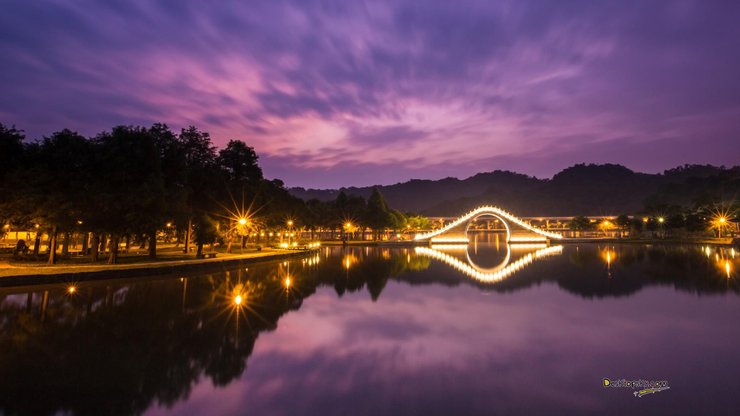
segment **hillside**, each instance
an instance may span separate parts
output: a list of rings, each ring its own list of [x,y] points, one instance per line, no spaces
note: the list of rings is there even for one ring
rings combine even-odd
[[[465,179],[447,178],[436,180],[412,180],[397,184],[378,187],[391,206],[402,211],[416,212],[428,215],[454,215],[485,203],[494,204],[526,216],[547,215],[612,215],[622,213],[636,213],[643,210],[646,202],[652,205],[658,204],[670,194],[670,204],[690,204],[697,199],[701,199],[705,188],[714,183],[728,183],[722,189],[723,197],[738,198],[737,182],[740,177],[740,166],[730,169],[705,165],[688,165],[665,171],[661,174],[650,174],[635,172],[621,165],[607,164],[580,164],[565,169],[548,179],[541,179],[508,171],[496,171],[480,173]],[[290,193],[305,200],[315,199],[326,201],[335,199],[340,191],[368,198],[373,187],[350,187],[337,190],[292,188]]]

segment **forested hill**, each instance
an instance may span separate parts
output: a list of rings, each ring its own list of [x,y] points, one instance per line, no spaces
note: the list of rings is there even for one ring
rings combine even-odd
[[[448,178],[437,180],[411,180],[407,182],[378,187],[391,207],[405,212],[416,212],[428,215],[455,215],[484,203],[494,204],[522,215],[608,215],[624,213],[637,213],[645,210],[646,206],[675,205],[689,206],[699,201],[710,199],[740,199],[740,166],[728,168],[705,165],[687,165],[666,171],[661,174],[650,174],[635,172],[623,166],[611,164],[579,164],[563,170],[550,179],[541,179],[508,171],[496,171],[477,174],[466,179]],[[295,188],[289,189],[292,194],[305,200],[314,199],[326,201],[335,199],[340,191],[367,198],[374,187],[350,187],[339,189],[311,189]]]

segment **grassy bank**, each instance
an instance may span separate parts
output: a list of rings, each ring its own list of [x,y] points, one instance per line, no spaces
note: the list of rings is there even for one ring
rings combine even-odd
[[[180,251],[166,252],[153,260],[138,253],[127,253],[121,257],[119,264],[111,265],[101,262],[93,263],[83,258],[67,258],[54,265],[49,265],[22,259],[7,261],[6,257],[0,265],[0,286],[12,286],[25,284],[48,283],[108,278],[113,278],[168,274],[175,272],[231,267],[240,265],[304,255],[312,251],[302,250],[264,249],[259,251],[253,249],[242,252],[222,253],[216,252],[215,258],[198,258],[193,254],[185,254]]]

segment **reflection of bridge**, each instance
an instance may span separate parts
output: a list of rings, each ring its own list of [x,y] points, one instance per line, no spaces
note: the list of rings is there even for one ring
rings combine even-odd
[[[510,213],[494,206],[482,206],[463,215],[440,229],[429,232],[415,235],[414,241],[429,241],[433,243],[468,243],[467,233],[471,223],[484,216],[491,216],[499,219],[505,228],[507,236],[507,242],[515,243],[522,242],[545,242],[553,239],[558,240],[564,238],[561,234],[548,231],[535,227]]]
[[[474,264],[467,253],[467,245],[465,248],[468,262],[466,263],[455,257],[449,254],[434,248],[422,247],[415,247],[416,254],[436,259],[449,265],[476,280],[485,283],[495,283],[503,280],[537,260],[546,257],[561,254],[563,247],[559,245],[557,246],[545,246],[535,251],[526,254],[516,260],[511,261],[511,248],[507,246],[507,254],[505,258],[498,266],[488,269],[484,269]]]

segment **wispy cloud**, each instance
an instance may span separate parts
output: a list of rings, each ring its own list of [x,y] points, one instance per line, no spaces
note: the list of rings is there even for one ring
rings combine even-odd
[[[1,122],[17,124],[35,138],[67,126],[91,135],[117,124],[166,122],[176,127],[194,123],[210,131],[218,142],[240,137],[257,148],[268,175],[283,176],[289,185],[328,186],[396,181],[414,176],[468,175],[479,169],[503,167],[546,176],[574,161],[599,161],[599,143],[619,143],[621,164],[656,171],[686,161],[686,154],[669,151],[647,163],[642,156],[643,143],[676,143],[688,153],[698,152],[705,162],[732,163],[727,155],[740,151],[734,140],[740,130],[740,52],[736,44],[740,31],[735,19],[740,10],[736,2],[651,2],[626,5],[622,2],[395,2],[227,1],[210,4],[187,1],[75,2],[10,0],[0,15],[0,52]],[[705,151],[712,147],[731,146],[724,152]]]

